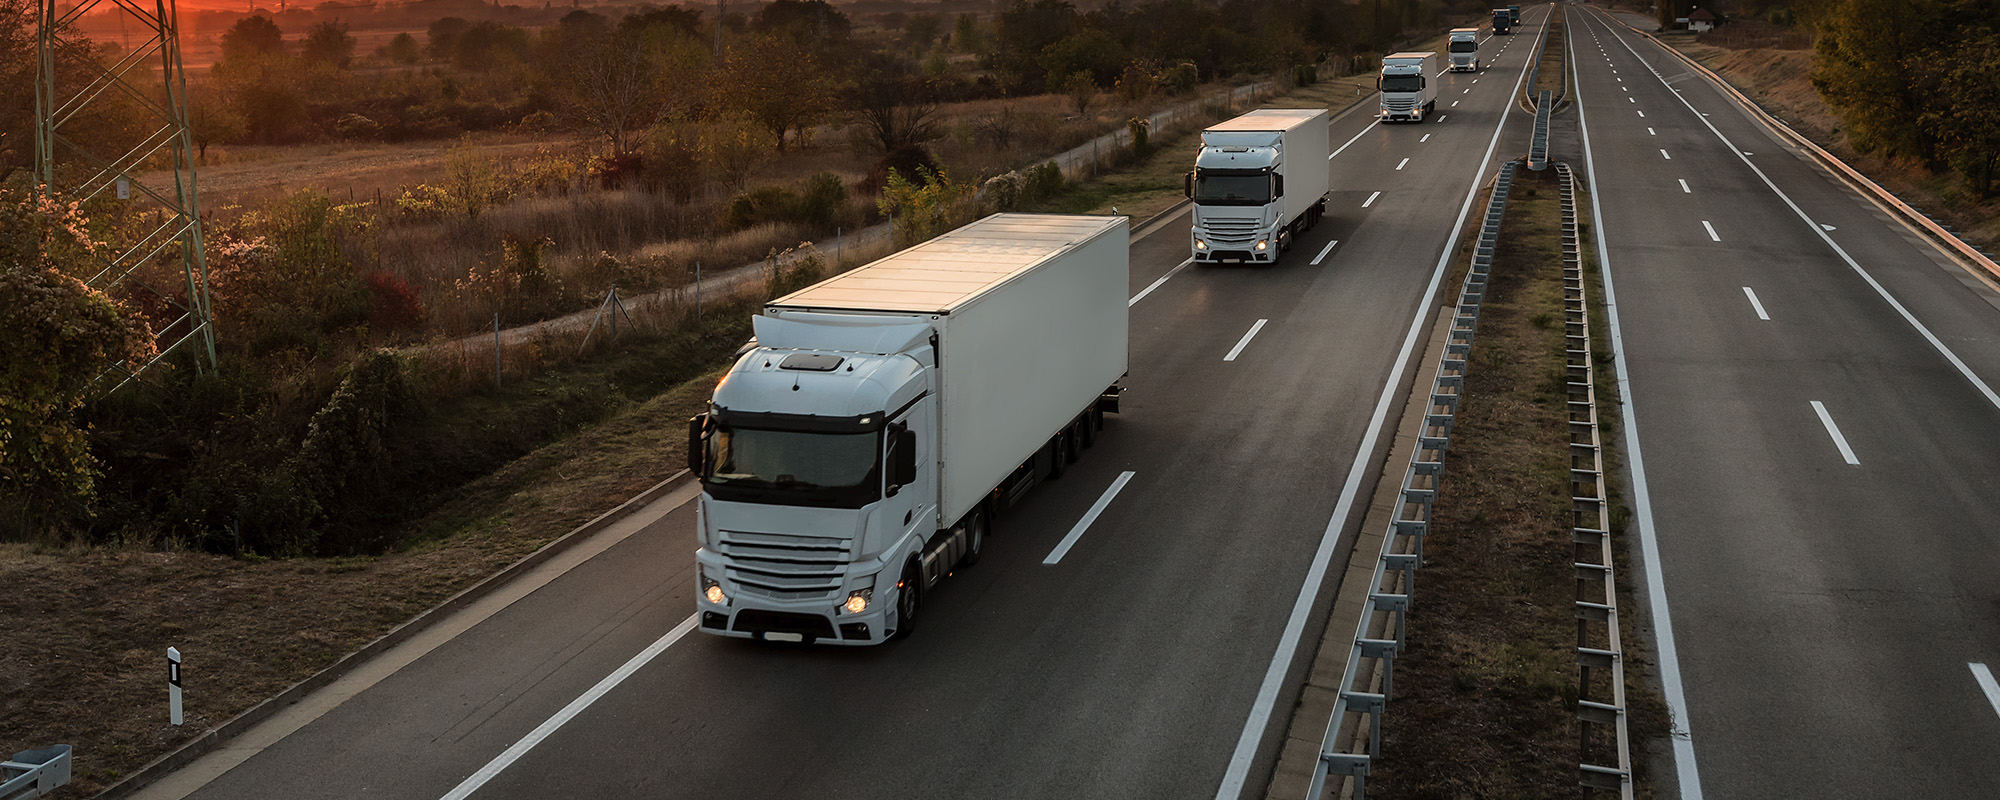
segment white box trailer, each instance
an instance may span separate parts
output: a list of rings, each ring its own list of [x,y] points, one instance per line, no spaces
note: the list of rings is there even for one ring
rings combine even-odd
[[[1314,226],[1324,215],[1329,187],[1330,121],[1326,108],[1269,108],[1256,110],[1204,129],[1194,171],[1186,175],[1186,194],[1193,200],[1194,218],[1191,234],[1191,254],[1196,262],[1272,262],[1292,245],[1295,236]]]
[[[956,567],[977,561],[992,515],[1038,479],[1056,476],[1097,433],[1127,366],[1129,269],[1125,218],[1001,213],[771,302],[753,321],[758,340],[716,388],[709,413],[690,421],[690,468],[703,480],[700,627],[716,634],[870,644],[911,629],[920,596]]]
[[[1380,116],[1385,121],[1410,121],[1421,122],[1434,112],[1437,93],[1436,77],[1440,74],[1437,64],[1437,55],[1432,52],[1400,52],[1384,57],[1378,82],[1380,93]]]

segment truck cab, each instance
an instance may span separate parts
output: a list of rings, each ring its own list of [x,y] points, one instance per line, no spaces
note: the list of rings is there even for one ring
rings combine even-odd
[[[1492,24],[1494,35],[1510,35],[1513,22],[1513,14],[1506,8],[1494,8],[1492,14]]]
[[[1480,67],[1478,52],[1479,44],[1478,40],[1479,28],[1457,28],[1450,31],[1449,40],[1449,52],[1451,60],[1451,72],[1477,72]]]
[[[1191,258],[1198,263],[1273,263],[1291,247],[1296,237],[1314,226],[1324,216],[1328,188],[1329,123],[1326,109],[1258,109],[1204,129],[1193,172],[1187,173],[1185,192],[1193,202],[1193,224],[1190,232]]]
[[[1434,112],[1437,87],[1431,82],[1437,73],[1434,67],[1436,54],[1431,52],[1402,52],[1384,57],[1378,81],[1380,96],[1380,116],[1384,122],[1400,121],[1421,122]]]

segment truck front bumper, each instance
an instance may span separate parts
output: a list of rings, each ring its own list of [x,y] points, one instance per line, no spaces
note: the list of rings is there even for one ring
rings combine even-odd
[[[760,640],[851,645],[878,644],[887,640],[889,631],[887,620],[896,600],[894,584],[875,588],[872,599],[861,613],[851,613],[841,606],[849,595],[844,589],[831,599],[823,595],[809,599],[780,598],[737,584],[730,577],[730,561],[719,553],[705,548],[697,550],[698,578],[696,586],[698,629],[710,634]],[[849,577],[841,582],[842,587],[866,586],[879,579],[881,563],[870,561],[848,565]],[[704,584],[712,577],[719,580],[722,602],[711,602]]]

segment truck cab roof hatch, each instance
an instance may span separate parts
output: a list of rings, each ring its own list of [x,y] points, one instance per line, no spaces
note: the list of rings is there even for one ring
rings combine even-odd
[[[782,359],[779,365],[779,369],[792,370],[830,372],[836,369],[843,361],[843,357],[824,353],[793,353]]]

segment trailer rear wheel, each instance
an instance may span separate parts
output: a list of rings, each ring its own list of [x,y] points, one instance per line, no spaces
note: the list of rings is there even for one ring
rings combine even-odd
[[[1046,477],[1050,480],[1060,479],[1066,470],[1069,460],[1066,456],[1065,434],[1059,432],[1056,436],[1051,438],[1045,448],[1048,454],[1049,467]]]
[[[916,561],[912,559],[905,566],[898,584],[897,612],[898,616],[897,626],[891,638],[902,639],[909,637],[914,633],[916,620],[921,609],[922,581],[921,571]]]
[[[1082,448],[1088,448],[1094,446],[1097,432],[1101,425],[1101,413],[1093,409],[1085,414],[1081,419],[1077,427],[1080,433]]]

